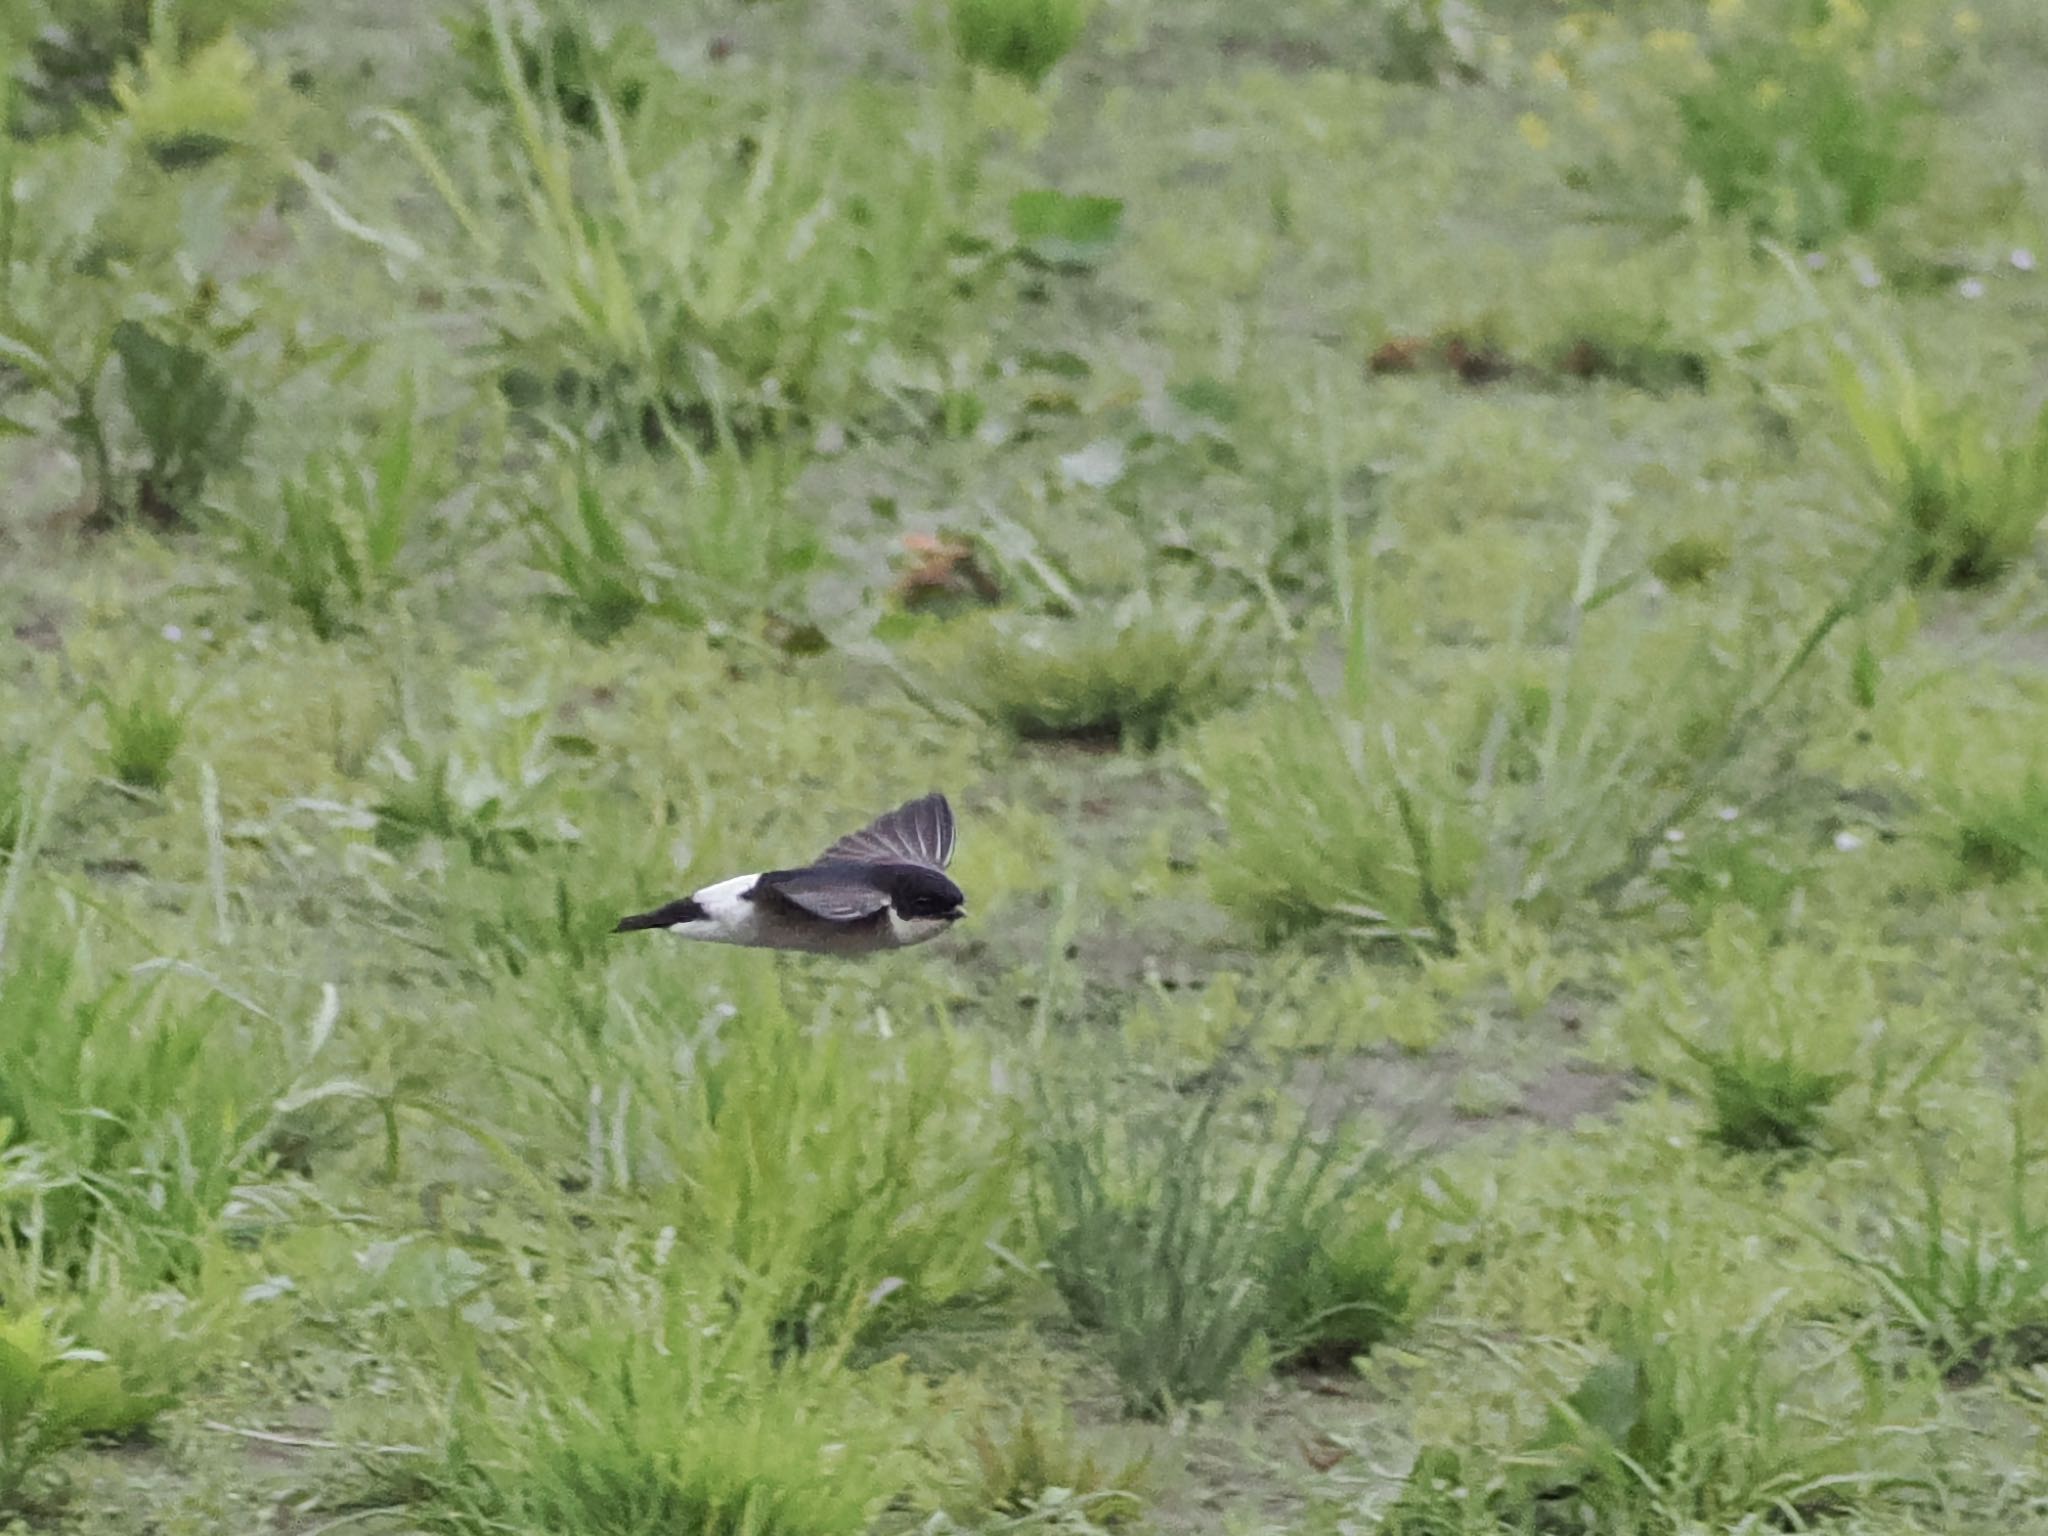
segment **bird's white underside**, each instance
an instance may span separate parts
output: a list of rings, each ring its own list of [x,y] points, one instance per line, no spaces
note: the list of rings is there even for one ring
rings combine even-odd
[[[743,896],[760,877],[757,873],[733,877],[693,892],[692,899],[705,910],[707,917],[670,925],[667,932],[696,941],[821,953],[856,954],[911,946],[938,937],[950,924],[938,918],[903,918],[890,910],[886,930],[840,931],[822,921],[795,921]]]

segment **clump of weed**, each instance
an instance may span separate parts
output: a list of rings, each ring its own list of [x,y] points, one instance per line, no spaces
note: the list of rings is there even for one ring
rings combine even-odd
[[[1650,572],[1668,588],[1679,589],[1703,587],[1729,565],[1732,554],[1725,540],[1698,535],[1686,535],[1670,541],[1657,550],[1649,562]]]
[[[209,482],[240,467],[255,413],[226,366],[226,352],[248,329],[247,321],[216,316],[220,294],[209,281],[196,284],[182,308],[147,322],[105,314],[124,302],[111,284],[89,269],[102,230],[61,225],[74,239],[55,239],[35,253],[55,265],[31,282],[20,281],[25,250],[0,275],[0,337],[12,375],[57,408],[56,423],[81,467],[89,522],[101,528],[136,513],[161,526],[182,525],[197,510]],[[19,187],[12,180],[0,186],[0,228],[42,231],[34,217],[20,217]],[[113,178],[82,190],[81,199],[103,213],[110,204]],[[109,411],[102,384],[111,360],[118,367],[120,412]],[[33,184],[41,206],[57,195],[53,183],[38,177]]]
[[[900,1418],[907,1409],[893,1371],[851,1372],[832,1354],[776,1366],[774,1339],[763,1317],[716,1279],[715,1266],[685,1262],[695,1249],[664,1239],[650,1255],[644,1242],[610,1266],[612,1279],[590,1279],[548,1300],[549,1328],[519,1352],[488,1336],[467,1336],[452,1362],[458,1386],[448,1397],[438,1455],[414,1468],[424,1513],[435,1529],[476,1536],[515,1528],[561,1532],[744,1532],[759,1536],[818,1536],[866,1528],[879,1508],[911,1481]]]
[[[410,384],[398,404],[364,444],[318,452],[277,493],[278,514],[274,524],[245,523],[239,531],[241,556],[262,582],[277,589],[321,640],[331,640],[361,628],[368,616],[386,607],[410,578],[423,514],[434,493],[434,467],[429,455],[421,452]]]
[[[1173,731],[1233,702],[1246,688],[1238,652],[1244,628],[1241,611],[1208,612],[1191,606],[1169,607],[1143,595],[1075,620],[1044,619],[1012,624],[993,622],[981,628],[967,657],[960,692],[977,711],[1025,741],[1067,741],[1152,751]]]
[[[137,321],[123,320],[114,327],[110,345],[120,362],[124,400],[148,455],[136,481],[135,508],[151,521],[166,525],[184,522],[196,507],[210,477],[241,465],[243,452],[255,415],[219,359],[218,338],[205,335],[199,326],[186,327],[187,335],[165,335]]]
[[[1903,91],[1875,88],[1857,77],[1836,45],[1815,37],[1739,37],[1709,51],[1709,79],[1678,97],[1680,163],[1701,183],[1715,212],[1801,247],[1821,246],[1840,234],[1868,229],[1883,214],[1912,200],[1925,182],[1927,167],[1917,132],[1929,109],[1918,98]]]
[[[2008,882],[2029,871],[2048,871],[2048,785],[2037,776],[2030,776],[2022,789],[2004,794],[1979,794],[1957,809],[1954,848],[1962,873],[1968,878],[1993,882]]]
[[[1898,1469],[1897,1435],[1887,1431],[1880,1375],[1860,1361],[1846,1374],[1838,1360],[1789,1361],[1784,1331],[1765,1314],[1733,1327],[1713,1315],[1693,1284],[1680,1284],[1667,1264],[1646,1295],[1607,1307],[1595,1324],[1602,1352],[1569,1395],[1555,1402],[1549,1424],[1496,1494],[1497,1509],[1511,1524],[1552,1523],[1603,1529],[1639,1529],[1644,1522],[1696,1522],[1713,1528],[1761,1516],[1800,1523],[1848,1509],[1878,1487],[1915,1480]]]
[[[1340,1209],[1316,1213],[1321,1225],[1280,1235],[1268,1284],[1269,1330],[1279,1365],[1319,1371],[1342,1369],[1383,1342],[1408,1330],[1421,1300],[1421,1250],[1408,1228],[1406,1207],[1376,1198],[1355,1200]]]
[[[148,153],[164,168],[174,170],[201,164],[231,150],[257,148],[282,141],[281,122],[288,115],[290,99],[279,84],[265,74],[254,52],[231,32],[200,48],[178,53],[145,47],[137,66],[121,65],[113,82],[114,97]]]
[[[519,728],[437,745],[415,741],[387,746],[381,754],[386,772],[382,794],[372,803],[378,845],[398,852],[423,846],[462,848],[474,864],[493,869],[510,869],[516,855],[532,854],[556,835],[539,806],[558,763],[547,732],[528,715]]]
[[[1425,1445],[1420,1448],[1397,1497],[1385,1512],[1379,1530],[1386,1536],[1494,1536],[1500,1527],[1485,1498],[1476,1496],[1474,1484],[1479,1481],[1458,1450],[1442,1445]]]
[[[730,1254],[746,1275],[751,1302],[769,1314],[780,1349],[797,1354],[843,1336],[879,1337],[916,1324],[992,1283],[995,1245],[1013,1222],[1019,1157],[1006,1106],[988,1104],[965,1043],[935,1029],[888,1041],[830,1014],[808,1029],[766,977],[709,1005],[700,994],[637,996],[614,989],[591,1034],[567,1036],[552,1019],[543,1040],[511,1033],[498,1057],[509,1091],[531,1092],[538,1060],[549,1062],[544,1109],[533,1121],[575,1165],[572,1176],[593,1191],[631,1190],[703,1251]]]
[[[641,26],[628,24],[602,37],[584,14],[526,5],[508,11],[509,36],[523,87],[537,99],[552,102],[562,121],[588,133],[602,128],[600,101],[623,118],[636,113],[657,81],[659,57],[654,38]],[[499,45],[489,7],[480,4],[444,20],[466,88],[478,98],[496,104],[508,104],[502,85]]]
[[[953,41],[961,56],[971,64],[995,72],[1010,75],[1035,88],[1075,46],[1092,10],[1092,0],[948,0]]]
[[[1381,0],[1376,8],[1379,24],[1378,72],[1385,79],[1427,84],[1451,80],[1475,80],[1481,75],[1480,31],[1474,9],[1463,0]]]
[[[657,558],[645,528],[625,522],[591,464],[581,462],[561,474],[558,493],[552,500],[527,502],[522,519],[534,567],[549,577],[555,589],[547,599],[576,633],[595,644],[610,643],[641,617],[662,607],[659,585],[673,571]]]
[[[119,782],[148,792],[160,792],[169,785],[177,757],[185,739],[190,705],[174,702],[164,678],[155,671],[136,672],[119,694],[101,690],[100,705],[108,740],[107,763]]]
[[[2014,1110],[2003,1204],[1990,1216],[1977,1209],[1959,1222],[1953,1208],[1969,1196],[1968,1186],[1929,1149],[1922,1151],[1919,1208],[1911,1213],[1890,1208],[1881,1213],[1875,1248],[1843,1254],[1870,1278],[1891,1314],[1935,1359],[1952,1381],[1972,1380],[1991,1366],[2032,1364],[2048,1358],[2048,1223],[2032,1213],[2030,1191],[2039,1154],[2029,1148],[2022,1112]]]
[[[815,563],[820,545],[817,525],[799,513],[791,497],[795,460],[777,445],[764,443],[747,452],[729,434],[709,456],[686,449],[673,462],[632,455],[609,465],[579,450],[557,469],[554,496],[525,499],[521,514],[532,566],[550,581],[547,603],[580,635],[595,644],[608,644],[644,617],[685,625],[740,624],[765,612]]]
[[[1707,926],[1689,975],[1649,951],[1640,960],[1647,969],[1626,1010],[1644,1029],[1638,1049],[1646,1056],[1671,1046],[1690,1063],[1674,1074],[1708,1104],[1714,1139],[1733,1152],[1793,1152],[1818,1145],[1828,1110],[1853,1082],[1867,1082],[1873,1095],[1895,1080],[1924,1083],[1955,1048],[1960,1036],[1935,1024],[1887,1032],[1879,1023],[1882,978],[1907,961],[1903,953],[1878,944],[1841,943],[1827,952],[1774,943],[1765,919],[1733,907],[1721,907]],[[1676,1019],[1698,1019],[1700,1023],[1679,1028]]]
[[[1873,471],[1913,539],[1910,573],[1916,584],[1978,588],[1996,581],[2029,552],[2048,505],[2048,404],[2016,432],[1985,401],[1941,399],[1900,347],[1893,343],[1874,366],[1860,367],[1844,358],[1836,368],[1836,391]]]
[[[1178,1403],[1219,1398],[1238,1382],[1263,1342],[1309,1350],[1365,1323],[1366,1308],[1348,1314],[1348,1328],[1320,1309],[1321,1294],[1287,1271],[1306,1262],[1324,1265],[1319,1279],[1332,1287],[1359,1276],[1342,1274],[1341,1249],[1315,1261],[1308,1235],[1341,1229],[1345,1207],[1383,1168],[1376,1158],[1347,1163],[1337,1139],[1314,1136],[1306,1122],[1269,1157],[1231,1158],[1220,1092],[1212,1091],[1194,1116],[1178,1108],[1138,1119],[1125,1115],[1118,1135],[1102,1111],[1075,1103],[1047,1105],[1032,1209],[1054,1283],[1076,1324],[1100,1333],[1131,1413],[1159,1415]],[[1370,1285],[1384,1285],[1387,1276],[1366,1257]]]
[[[1063,1413],[1042,1416],[1025,1409],[1007,1426],[979,1419],[967,1432],[977,1478],[959,1515],[972,1520],[987,1516],[1057,1518],[1066,1511],[1082,1514],[1092,1528],[1114,1529],[1138,1519],[1149,1469],[1146,1457],[1111,1464],[1099,1461],[1094,1451],[1078,1443],[1072,1426]]]
[[[1776,1055],[1739,1047],[1717,1049],[1676,1038],[1705,1068],[1714,1139],[1729,1150],[1741,1152],[1778,1152],[1803,1150],[1814,1145],[1826,1112],[1849,1080],[1847,1072],[1821,1072],[1796,1060],[1788,1044]]]
[[[121,70],[137,63],[152,44],[172,50],[174,58],[208,49],[232,29],[259,25],[277,11],[281,0],[184,0],[166,13],[170,26],[159,26],[156,0],[32,0],[28,7],[27,46],[17,77],[21,86],[9,127],[18,133],[39,134],[71,128],[85,111],[113,106]]]
[[[1727,908],[1740,908],[1756,915],[1777,932],[1810,874],[1810,866],[1766,828],[1741,822],[1729,823],[1716,820],[1690,833],[1682,843],[1673,846],[1655,874],[1655,882],[1684,905],[1702,926],[1711,922],[1715,913]]]
[[[709,445],[728,427],[750,441],[820,415],[840,417],[860,409],[876,361],[889,352],[915,352],[944,329],[960,284],[950,269],[960,190],[973,176],[946,142],[910,141],[884,90],[860,87],[825,98],[725,103],[672,120],[627,134],[602,90],[596,91],[597,142],[565,121],[561,104],[528,85],[507,20],[494,8],[491,21],[504,102],[508,184],[471,197],[418,125],[401,120],[402,135],[463,231],[466,258],[446,279],[490,311],[507,396],[532,415],[569,422],[590,442]],[[390,249],[417,249],[405,236],[385,234]]]
[[[62,1335],[45,1313],[0,1307],[0,1515],[20,1515],[34,1502],[35,1483],[55,1455],[87,1438],[131,1436],[142,1430],[174,1400],[169,1394],[139,1391],[103,1353]]]
[[[383,794],[373,805],[378,845],[394,851],[407,851],[428,842],[461,845],[473,861],[486,867],[509,868],[514,853],[532,854],[541,846],[541,836],[520,809],[506,784],[488,769],[475,766],[454,755],[425,755],[416,763],[411,756],[394,754],[391,760],[394,771]]]
[[[0,1202],[6,1221],[52,1264],[76,1263],[96,1244],[131,1252],[133,1273],[150,1278],[185,1272],[239,1187],[255,1185],[268,1170],[269,1144],[297,1113],[350,1092],[347,1082],[311,1078],[336,1023],[336,1010],[324,1008],[305,1038],[214,993],[197,997],[158,970],[107,976],[91,964],[89,942],[68,932],[77,924],[51,906],[30,906],[28,920],[12,930],[0,981],[0,1047],[10,1067],[0,1079],[0,1145],[37,1169],[37,1178],[11,1184]]]
[[[1346,730],[1316,703],[1305,701],[1294,707],[1270,711],[1237,733],[1212,739],[1202,765],[1204,779],[1230,826],[1230,840],[1211,865],[1217,900],[1249,919],[1268,943],[1335,922],[1364,934],[1455,944],[1448,893],[1466,888],[1481,853],[1470,822],[1443,798],[1417,792],[1412,753],[1393,735]]]

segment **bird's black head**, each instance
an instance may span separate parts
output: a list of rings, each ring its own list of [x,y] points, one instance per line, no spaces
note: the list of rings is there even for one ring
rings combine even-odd
[[[959,887],[943,873],[927,867],[903,864],[885,864],[872,867],[869,878],[888,895],[893,911],[902,919],[921,918],[955,921],[964,916],[965,897]]]

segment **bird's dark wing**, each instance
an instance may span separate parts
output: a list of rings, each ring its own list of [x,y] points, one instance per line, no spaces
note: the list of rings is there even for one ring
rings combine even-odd
[[[749,899],[785,902],[812,916],[834,922],[852,922],[875,917],[889,906],[888,895],[863,879],[861,868],[826,864],[815,867],[765,873],[747,893]]]
[[[906,863],[943,871],[953,855],[955,834],[953,814],[944,794],[933,792],[880,816],[861,830],[839,839],[821,855],[820,862]]]

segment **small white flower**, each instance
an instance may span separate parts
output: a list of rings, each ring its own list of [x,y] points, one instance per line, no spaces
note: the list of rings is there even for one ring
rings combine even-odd
[[[1664,833],[1665,841],[1674,844],[1682,844],[1686,839],[1686,832],[1681,828],[1674,827],[1666,829]]]
[[[2033,272],[2036,268],[2036,255],[2029,247],[2016,247],[2010,254],[2010,264],[2016,270],[2023,272]]]
[[[1809,271],[1820,271],[1826,266],[1828,259],[1826,252],[1816,251],[1808,252],[1805,258],[1805,264]]]
[[[1719,808],[1716,813],[1718,819],[1724,822],[1733,822],[1739,818],[1740,813],[1737,807],[1730,805]]]
[[[1845,829],[1834,834],[1833,845],[1838,852],[1851,853],[1860,850],[1864,845],[1864,839],[1857,833]]]
[[[1962,298],[1974,300],[1983,297],[1987,288],[1981,279],[1973,277],[1961,279],[1957,286],[1957,292]]]
[[[162,635],[165,640],[175,644],[181,641],[183,637],[182,628],[176,624],[167,624],[163,627]]]

